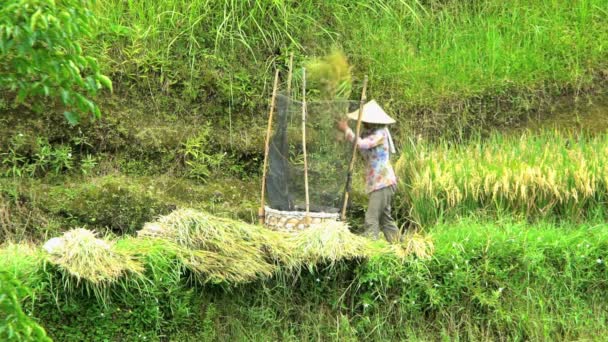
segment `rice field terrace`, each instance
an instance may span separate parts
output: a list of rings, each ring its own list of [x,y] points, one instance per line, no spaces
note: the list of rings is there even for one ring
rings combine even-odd
[[[608,335],[608,92],[608,2],[600,0],[406,0],[392,1],[198,0],[134,1],[112,0],[0,0],[0,341],[604,341]],[[283,158],[297,177],[307,169],[314,200],[343,198],[335,192],[348,177],[334,180],[338,165],[349,165],[334,149],[343,142],[334,127],[344,113],[322,112],[304,136],[306,101],[325,104],[324,109],[357,104],[367,76],[367,100],[375,99],[397,123],[390,126],[398,153],[390,156],[399,182],[391,208],[403,237],[396,243],[364,237],[364,219],[369,197],[365,189],[365,165],[357,156],[345,220],[312,224],[289,216],[288,225],[307,227],[298,231],[274,230],[260,224],[260,190],[266,174],[266,132],[271,110],[275,71],[279,90],[299,110],[284,126],[289,145]],[[292,187],[308,203],[307,182]]]
[[[465,144],[454,144],[446,142],[431,143],[419,140],[406,145],[395,167],[402,180],[400,185],[403,198],[400,209],[416,223],[425,226],[433,224],[442,219],[476,213],[498,217],[506,215],[523,219],[545,219],[570,220],[576,222],[588,220],[604,220],[606,212],[608,177],[608,164],[605,159],[608,154],[608,135],[564,134],[546,131],[510,136],[495,134],[486,139],[475,139]]]

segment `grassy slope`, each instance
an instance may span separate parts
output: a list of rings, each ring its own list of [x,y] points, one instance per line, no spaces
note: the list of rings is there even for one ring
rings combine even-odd
[[[248,177],[257,177],[263,141],[264,121],[272,64],[284,68],[289,52],[295,51],[298,66],[309,56],[324,54],[332,44],[341,46],[350,57],[356,78],[367,72],[371,76],[370,95],[380,99],[392,113],[400,113],[402,133],[410,134],[407,120],[413,120],[413,128],[455,132],[464,125],[478,125],[486,120],[510,121],[514,113],[537,109],[538,100],[548,94],[593,87],[605,76],[607,28],[606,3],[598,0],[570,1],[504,2],[491,0],[471,2],[451,1],[354,2],[326,1],[321,4],[310,1],[165,1],[149,7],[145,2],[97,1],[100,23],[98,39],[88,44],[88,50],[98,55],[107,73],[114,77],[117,94],[100,100],[106,112],[104,120],[74,128],[68,127],[61,115],[50,113],[43,117],[11,107],[10,102],[0,101],[0,149],[3,173],[13,167],[26,169],[39,151],[35,141],[42,134],[54,148],[72,152],[74,169],[58,171],[73,177],[85,157],[90,154],[99,162],[92,172],[97,176],[113,175],[182,177],[190,171],[184,164],[184,144],[190,139],[203,135],[205,123],[213,121],[212,135],[204,144],[204,152],[213,155],[229,151],[219,167],[219,173],[249,181]],[[26,162],[10,162],[9,142],[22,132],[28,142],[16,154]],[[23,187],[16,178],[3,191],[4,207],[13,206],[7,202],[17,198],[10,188]],[[28,221],[29,211],[23,210],[23,221]],[[50,180],[51,187],[63,182]],[[86,217],[89,213],[81,212],[75,216]],[[256,198],[255,190],[247,198]],[[95,177],[83,180],[93,183]]]
[[[412,114],[430,111],[438,115],[469,115],[461,119],[460,124],[477,124],[491,117],[474,117],[492,114],[501,122],[510,121],[514,116],[539,105],[542,99],[567,92],[584,90],[597,85],[607,72],[605,41],[608,37],[608,5],[602,0],[512,1],[396,1],[392,2],[292,1],[165,1],[153,7],[143,3],[108,0],[99,3],[102,34],[90,49],[101,54],[106,70],[120,82],[128,79],[154,92],[161,90],[180,96],[206,101],[213,113],[223,116],[228,114],[237,118],[251,111],[256,117],[261,106],[265,106],[273,64],[284,68],[290,51],[295,51],[297,67],[307,56],[323,54],[333,45],[341,46],[351,59],[358,80],[365,73],[371,76],[371,95],[379,99],[404,120]],[[484,106],[504,113],[485,112]]]
[[[61,341],[114,339],[133,340],[185,339],[324,340],[364,339],[384,340],[460,338],[478,340],[582,340],[606,334],[606,269],[604,261],[608,248],[605,224],[555,227],[547,224],[530,225],[514,222],[483,223],[467,220],[455,224],[439,225],[432,230],[436,246],[435,257],[427,261],[411,259],[404,262],[389,254],[377,255],[368,260],[338,262],[332,269],[320,264],[314,271],[302,270],[297,276],[285,270],[275,277],[241,285],[192,283],[190,276],[172,256],[172,249],[162,244],[143,244],[134,239],[123,239],[120,243],[121,249],[141,254],[146,267],[145,280],[137,281],[129,277],[105,288],[107,308],[97,302],[93,294],[77,290],[66,282],[65,273],[49,264],[43,269],[38,252],[26,246],[6,246],[0,250],[0,271],[7,271],[33,290],[24,308],[40,320],[51,336]]]

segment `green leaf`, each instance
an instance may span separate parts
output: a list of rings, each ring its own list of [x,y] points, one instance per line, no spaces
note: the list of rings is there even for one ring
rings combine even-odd
[[[39,107],[46,102],[42,97],[54,97],[61,101],[68,111],[63,114],[72,125],[77,124],[84,112],[95,117],[100,117],[100,112],[93,102],[82,95],[94,96],[98,90],[104,86],[112,90],[112,84],[109,78],[100,75],[98,61],[82,49],[83,38],[95,31],[96,23],[95,14],[89,9],[95,1],[65,0],[0,0],[0,64],[5,72],[0,77],[0,92],[7,89],[18,94],[15,97],[16,102],[33,101],[32,108]]]
[[[73,126],[78,124],[80,120],[80,118],[78,114],[72,112],[66,111],[64,112],[64,116],[67,120],[69,124]]]
[[[29,89],[25,88],[20,88],[22,89],[19,89],[16,100],[18,104],[19,103],[22,103],[25,99],[27,96],[29,92]]]
[[[101,112],[98,106],[96,105],[94,105],[94,112],[93,110],[95,118],[97,119],[101,118]]]
[[[101,84],[105,86],[106,88],[110,89],[111,92],[113,92],[113,87],[112,82],[110,78],[104,75],[98,73],[97,78]]]
[[[65,90],[66,89],[61,89],[61,98],[62,102],[64,105],[68,105],[70,100],[70,95],[69,91]]]
[[[33,31],[37,30],[36,29],[37,23],[39,20],[42,14],[42,13],[41,9],[38,9],[32,16],[30,20],[30,29]]]
[[[86,56],[85,59],[88,65],[94,72],[98,73],[99,69],[99,67],[98,63],[96,59],[90,56]]]

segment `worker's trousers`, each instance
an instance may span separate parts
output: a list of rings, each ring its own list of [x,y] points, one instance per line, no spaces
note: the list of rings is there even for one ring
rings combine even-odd
[[[365,235],[373,239],[378,239],[380,228],[388,242],[397,242],[400,238],[400,232],[391,215],[391,205],[395,190],[395,186],[390,186],[371,192],[369,195],[369,201],[367,211],[365,217]]]

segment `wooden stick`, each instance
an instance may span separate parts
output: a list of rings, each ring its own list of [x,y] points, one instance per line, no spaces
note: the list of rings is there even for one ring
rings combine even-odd
[[[349,193],[351,189],[352,181],[352,173],[354,168],[354,164],[356,159],[357,145],[357,141],[360,135],[361,124],[363,113],[363,107],[365,103],[366,99],[366,91],[368,79],[367,74],[364,78],[363,87],[360,100],[360,104],[358,114],[358,118],[356,128],[355,136],[353,141],[353,145],[352,153],[347,175],[347,180],[345,188],[344,198],[343,205],[341,213],[341,220],[345,221],[346,217],[346,211],[349,197]]]
[[[258,211],[258,220],[260,224],[264,224],[265,208],[265,201],[266,179],[267,165],[268,161],[269,147],[270,137],[271,133],[273,116],[275,108],[275,102],[277,94],[278,83],[279,77],[279,71],[278,69],[275,71],[275,75],[273,89],[270,106],[270,110],[269,114],[265,144],[265,150],[263,168],[262,184],[261,193],[261,198],[260,207]]]
[[[287,95],[290,99],[291,95],[292,78],[293,70],[293,64],[294,54],[295,53],[291,52],[290,57],[288,68],[287,90]]]
[[[308,176],[307,152],[306,151],[306,104],[306,69],[302,67],[302,137],[304,164],[304,171],[305,191],[306,215],[308,218],[309,209],[310,211],[309,204]]]

